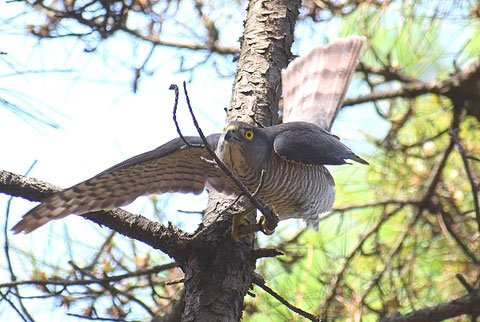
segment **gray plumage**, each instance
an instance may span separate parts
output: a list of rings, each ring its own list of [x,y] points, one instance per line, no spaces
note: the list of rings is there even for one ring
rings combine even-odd
[[[304,121],[313,123],[329,131],[341,106],[361,53],[362,48],[365,42],[365,37],[351,36],[346,38],[337,40],[325,46],[317,46],[307,55],[294,60],[282,73],[283,97],[283,122]]]
[[[342,165],[348,159],[367,164],[364,160],[357,156],[336,137],[322,128],[328,129],[340,106],[339,101],[327,104],[328,111],[323,112],[323,123],[315,116],[316,124],[305,122],[291,122],[264,128],[258,128],[242,122],[231,122],[222,134],[214,134],[208,137],[208,144],[215,149],[217,154],[252,192],[258,187],[262,169],[265,173],[259,195],[281,218],[301,218],[317,230],[320,214],[330,209],[334,201],[335,191],[333,178],[323,165]],[[62,218],[72,213],[79,214],[105,209],[113,209],[130,203],[139,196],[172,192],[184,192],[201,193],[205,188],[228,193],[236,193],[237,189],[223,172],[206,160],[212,158],[203,146],[189,146],[181,139],[177,138],[149,152],[133,157],[106,170],[90,179],[62,191],[45,200],[26,214],[12,229],[16,233],[22,232],[29,233],[51,220]],[[297,85],[287,81],[284,90],[296,99],[287,99],[287,120],[309,119],[291,111],[290,102],[308,102],[311,106],[315,100],[300,98],[309,97],[312,86],[305,92],[297,93],[289,86]],[[357,47],[359,42],[363,44],[363,38],[354,37],[349,41],[343,41],[339,51],[346,57],[345,48],[354,48],[350,56],[349,75],[341,75],[348,80],[339,82],[345,91],[354,69],[351,61],[356,61],[360,52]],[[319,84],[313,77],[335,75],[331,73],[314,72],[312,77],[299,77],[314,84]],[[186,137],[188,142],[198,145],[203,142],[198,137]],[[316,48],[320,56],[328,57],[329,49]],[[286,78],[291,79],[289,72],[309,72],[305,69],[297,68],[286,72]],[[344,93],[332,95],[342,101]],[[329,46],[335,49],[331,54],[338,52],[340,46]],[[305,65],[301,59],[292,65]],[[311,53],[307,58],[317,61]],[[332,85],[332,91],[337,92],[338,88]]]
[[[334,180],[324,165],[337,165],[346,164],[345,160],[350,159],[365,164],[369,164],[356,155],[336,137],[314,124],[303,122],[294,122],[281,124],[261,129],[241,122],[232,122],[226,128],[226,133],[221,136],[217,150],[220,157],[252,192],[259,186],[259,181],[263,168],[265,172],[259,195],[261,199],[271,206],[280,219],[295,218],[303,218],[313,229],[318,229],[319,214],[328,211],[333,204],[335,196]],[[250,141],[246,136],[247,131],[253,131],[253,137]]]

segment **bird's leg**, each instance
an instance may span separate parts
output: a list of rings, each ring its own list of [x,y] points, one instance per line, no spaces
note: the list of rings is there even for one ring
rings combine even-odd
[[[239,213],[234,215],[232,230],[232,236],[235,241],[238,241],[239,237],[241,237],[238,230],[240,225],[247,226],[249,225],[245,218],[247,214],[256,209],[256,207],[252,206],[250,206],[250,207],[243,211]],[[258,197],[258,195],[263,185],[263,181],[266,170],[262,169],[258,185],[254,192],[252,194],[253,197]],[[231,206],[237,202],[242,195],[240,195],[234,202]]]
[[[238,241],[240,237],[242,237],[243,236],[239,234],[239,227],[242,226],[248,226],[249,224],[245,219],[246,215],[256,209],[254,206],[252,206],[234,215],[233,219],[232,232],[232,236],[235,241]]]

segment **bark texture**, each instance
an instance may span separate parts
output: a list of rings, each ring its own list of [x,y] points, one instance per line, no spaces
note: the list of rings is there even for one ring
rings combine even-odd
[[[252,234],[234,242],[230,234],[232,213],[228,210],[223,217],[218,215],[233,201],[220,194],[211,193],[204,221],[205,228],[192,244],[183,267],[185,275],[185,308],[182,321],[239,321],[242,316],[244,298],[252,282],[252,274],[255,268],[256,257],[253,252],[254,246],[254,238]],[[274,124],[278,118],[278,103],[281,93],[281,69],[285,68],[291,56],[290,50],[293,40],[293,33],[300,4],[300,0],[252,0],[249,5],[244,35],[241,41],[241,51],[228,116],[228,120],[240,120],[259,126],[268,126]],[[246,218],[250,223],[255,221],[255,213]]]
[[[248,10],[248,17],[245,23],[245,31],[241,41],[241,51],[234,84],[231,103],[228,113],[228,120],[239,120],[259,126],[268,126],[277,123],[278,115],[278,102],[281,95],[281,70],[286,67],[291,56],[290,49],[294,39],[294,27],[301,1],[284,0],[270,1],[251,1]]]

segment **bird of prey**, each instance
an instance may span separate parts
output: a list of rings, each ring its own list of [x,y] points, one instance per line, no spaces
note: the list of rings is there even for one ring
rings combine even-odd
[[[218,156],[252,192],[260,186],[257,196],[270,206],[280,219],[300,218],[313,228],[318,229],[319,215],[331,209],[335,196],[334,180],[324,165],[344,165],[348,159],[368,164],[328,131],[341,105],[364,41],[363,37],[350,37],[332,43],[328,46],[315,48],[309,55],[295,60],[282,74],[284,90],[284,123],[264,128],[259,128],[243,122],[230,122],[222,133],[208,136],[207,140]],[[138,155],[116,165],[85,181],[59,192],[47,199],[24,215],[22,220],[11,229],[16,233],[22,232],[29,233],[53,219],[59,219],[71,214],[80,214],[105,209],[113,209],[130,203],[139,196],[172,192],[188,192],[199,194],[205,189],[229,193],[238,193],[236,186],[214,163],[204,161],[211,157],[200,137],[184,137],[188,144],[181,138],[175,139],[151,151]],[[238,239],[238,227],[233,227],[233,237]]]

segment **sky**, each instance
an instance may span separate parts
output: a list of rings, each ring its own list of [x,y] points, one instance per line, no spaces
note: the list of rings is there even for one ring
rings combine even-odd
[[[41,42],[31,37],[24,36],[18,25],[4,27],[0,34],[0,98],[10,101],[35,114],[40,111],[46,119],[57,124],[57,128],[47,126],[0,106],[0,169],[23,175],[34,164],[28,176],[62,187],[67,187],[84,180],[125,159],[152,149],[178,136],[172,118],[174,95],[169,89],[170,84],[179,84],[187,80],[190,98],[204,133],[213,133],[221,130],[226,117],[224,109],[229,104],[233,79],[219,77],[210,64],[199,67],[193,74],[177,72],[181,55],[186,62],[199,60],[186,51],[180,52],[167,48],[161,48],[156,51],[150,65],[156,69],[154,74],[141,80],[139,91],[134,94],[131,89],[132,71],[129,67],[142,61],[149,49],[148,45],[133,41],[124,35],[118,35],[89,55],[85,53],[85,44],[74,39],[49,40]],[[77,216],[69,216],[63,220],[48,224],[29,235],[11,235],[10,240],[19,251],[25,246],[32,249],[46,261],[61,262],[67,246],[62,244],[63,226],[75,227],[74,234],[93,236],[80,251],[95,252],[95,241],[101,241],[106,231],[99,232],[93,224]],[[167,218],[187,231],[194,231],[200,220],[200,215],[177,214],[176,210],[202,210],[206,204],[207,193],[198,196],[188,195],[163,196]],[[341,136],[343,141],[357,152],[369,153],[364,137],[359,130],[367,117],[364,109],[350,108],[339,115],[332,131]],[[36,203],[14,198],[11,205],[8,228],[12,227]],[[179,118],[184,135],[196,135],[182,96],[180,97]],[[326,37],[310,31],[300,30],[303,35],[310,32],[310,41],[295,44],[294,50],[299,54],[304,54]],[[125,208],[134,213],[152,213],[151,206],[142,199]],[[15,15],[22,10],[20,4],[13,3],[0,10],[0,19],[4,20]],[[53,312],[39,307],[39,316],[54,320],[65,319],[64,310],[60,309]],[[238,39],[242,31],[241,16],[238,24],[232,24],[231,39]],[[9,196],[0,194],[0,211],[5,212]],[[372,132],[381,133],[386,127],[376,120],[378,128]],[[0,254],[0,267],[6,267],[5,259]],[[225,68],[233,72],[236,66],[232,64]],[[0,274],[0,281],[10,278]],[[54,248],[44,246],[54,242]]]

